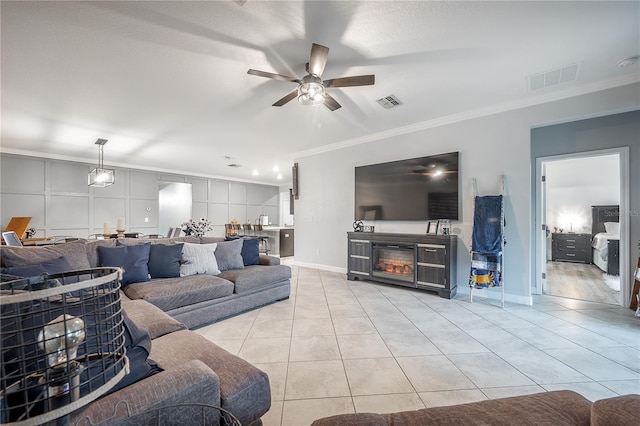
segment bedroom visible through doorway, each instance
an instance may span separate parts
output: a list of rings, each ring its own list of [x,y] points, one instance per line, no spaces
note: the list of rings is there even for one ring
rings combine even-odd
[[[619,210],[621,195],[620,154],[609,154],[596,156],[574,157],[543,162],[544,180],[546,239],[546,282],[542,289],[544,294],[582,300],[620,305],[620,270],[619,265],[620,251]]]

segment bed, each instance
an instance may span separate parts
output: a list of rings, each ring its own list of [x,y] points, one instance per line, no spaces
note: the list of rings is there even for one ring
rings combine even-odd
[[[619,275],[619,241],[620,237],[619,222],[619,205],[602,205],[600,206],[592,206],[592,260],[595,265],[604,272],[610,275]]]

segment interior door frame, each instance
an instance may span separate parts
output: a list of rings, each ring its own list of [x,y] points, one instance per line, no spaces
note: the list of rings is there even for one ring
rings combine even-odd
[[[630,288],[630,266],[629,262],[630,250],[630,235],[629,210],[630,198],[629,165],[629,146],[599,150],[578,152],[567,154],[536,158],[535,213],[535,223],[537,228],[534,233],[536,242],[535,277],[532,288],[532,294],[542,295],[543,287],[543,272],[546,272],[546,232],[543,228],[545,215],[544,209],[546,205],[546,192],[543,188],[542,177],[546,163],[565,160],[618,154],[620,175],[620,206],[619,210],[620,234],[620,306],[629,306]]]

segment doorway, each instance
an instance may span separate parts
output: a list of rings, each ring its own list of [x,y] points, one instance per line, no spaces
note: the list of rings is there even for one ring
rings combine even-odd
[[[627,246],[624,236],[627,229],[626,216],[622,214],[627,205],[628,196],[625,165],[627,160],[624,150],[615,149],[542,158],[537,159],[538,189],[536,196],[538,222],[544,224],[538,239],[537,261],[538,279],[535,293],[623,306],[626,289],[623,247]],[[601,213],[606,208],[606,215]]]
[[[191,183],[161,182],[159,185],[159,234],[169,234],[169,229],[181,229],[181,224],[191,219],[192,209],[192,187]],[[170,238],[173,235],[164,235]]]

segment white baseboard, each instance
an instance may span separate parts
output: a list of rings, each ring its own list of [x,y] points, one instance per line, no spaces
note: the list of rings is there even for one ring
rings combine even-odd
[[[342,268],[326,265],[312,263],[302,262],[294,260],[293,265],[306,268],[317,269],[331,272],[342,273],[346,274],[348,269]]]
[[[474,290],[474,298],[483,298],[495,300],[501,300],[501,292],[500,288],[494,288],[488,289]],[[527,305],[531,306],[533,304],[533,300],[531,296],[524,296],[516,295],[505,293],[504,297],[505,302],[509,302],[519,304]],[[471,290],[469,286],[465,285],[466,286],[458,286],[457,291],[458,294],[464,294],[469,295]]]

